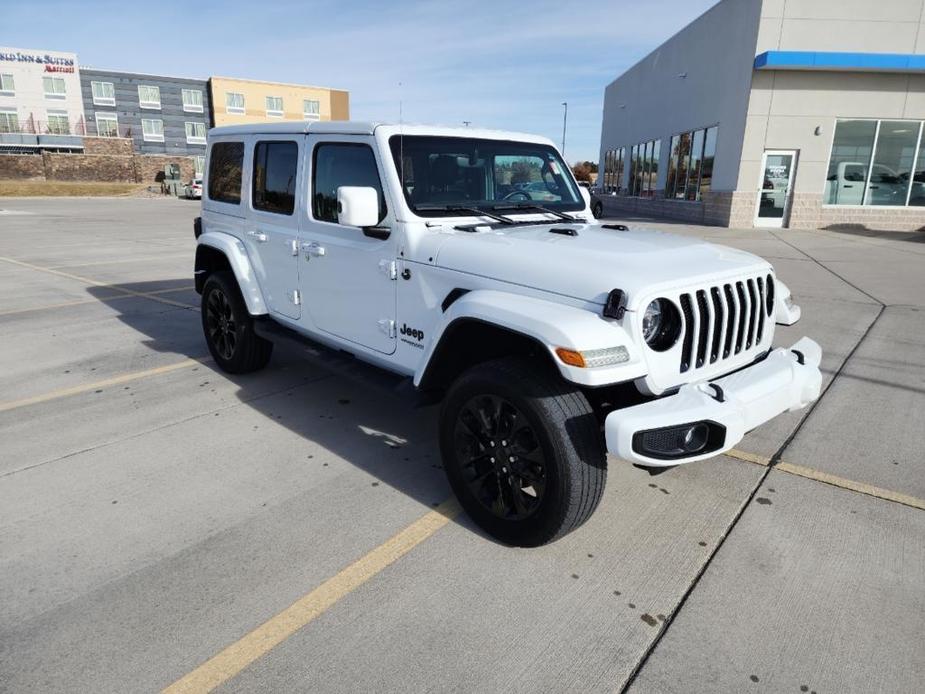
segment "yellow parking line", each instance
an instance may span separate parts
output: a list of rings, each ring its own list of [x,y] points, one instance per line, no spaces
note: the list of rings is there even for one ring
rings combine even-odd
[[[51,309],[68,307],[80,305],[104,302],[121,299],[134,298],[136,294],[121,293],[110,296],[87,299],[76,300],[68,302],[16,309],[5,311],[0,311],[0,316],[4,316]],[[142,296],[146,299],[156,295],[194,290],[193,285],[188,287],[172,288],[140,293],[137,296]]]
[[[188,309],[200,310],[198,306],[150,295],[150,293],[138,292],[119,285],[113,285],[89,278],[57,270],[36,265],[11,258],[0,256],[0,261],[38,271],[60,276],[94,286],[109,288],[128,295],[142,297],[165,304]]]
[[[148,377],[167,373],[209,362],[209,357],[201,360],[187,359],[176,363],[136,372],[129,373],[95,382],[52,391],[36,396],[12,401],[0,402],[0,413],[15,409],[66,397],[126,383]]]
[[[47,269],[62,269],[91,266],[119,264],[157,260],[169,260],[185,258],[190,259],[190,253],[184,254],[180,254],[153,256],[133,256],[105,261],[86,262],[51,266]]]
[[[461,511],[456,499],[449,499],[373,550],[222,651],[164,690],[165,694],[209,692],[230,679],[323,613],[351,592],[369,580],[442,528]]]
[[[783,461],[779,461],[774,467],[775,470],[798,476],[877,498],[919,509],[925,510],[925,500],[895,491],[845,478],[811,468]],[[769,458],[731,448],[725,455],[747,462],[767,467],[770,463]]]

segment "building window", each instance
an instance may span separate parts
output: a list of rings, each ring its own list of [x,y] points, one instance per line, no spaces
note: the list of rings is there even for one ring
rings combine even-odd
[[[0,109],[0,133],[18,133],[20,129],[19,130],[18,112],[14,109]]]
[[[14,78],[13,74],[7,73],[2,73],[0,76],[0,95],[7,96],[15,96],[15,91]]]
[[[628,195],[648,197],[654,195],[658,177],[660,149],[660,140],[653,140],[633,146],[630,150],[630,178],[628,190]]]
[[[195,144],[206,145],[206,128],[205,123],[199,122],[185,122],[186,140],[187,144]]]
[[[144,109],[152,109],[161,110],[160,90],[158,86],[140,85],[138,87],[139,106]]]
[[[196,155],[193,157],[194,163],[194,173],[195,177],[202,177],[204,172],[205,160],[205,155]]]
[[[283,141],[279,142],[258,142],[255,148],[254,159],[253,192],[252,204],[255,209],[278,214],[292,215],[295,204],[295,184],[297,175],[298,147],[296,142]]]
[[[303,102],[303,119],[309,121],[316,121],[320,120],[320,100],[306,99]]]
[[[265,99],[266,115],[269,117],[283,117],[283,101],[282,97],[268,96]]]
[[[115,106],[114,88],[114,84],[110,82],[91,81],[92,100],[94,105]]]
[[[227,92],[226,95],[226,113],[233,114],[245,114],[245,99],[243,93]]]
[[[43,79],[44,97],[50,99],[62,99],[66,98],[66,88],[64,78],[45,76]]]
[[[49,110],[47,113],[47,134],[66,135],[70,134],[69,121],[68,115],[66,111],[53,111]]]
[[[385,202],[375,156],[369,145],[349,143],[323,143],[315,146],[313,163],[312,202],[312,211],[314,219],[338,224],[337,189],[342,186],[374,187],[379,194],[380,221],[386,214]]]
[[[142,119],[142,124],[143,140],[147,142],[164,142],[164,136],[163,121],[159,119]]]
[[[622,191],[622,181],[624,169],[623,161],[625,154],[625,148],[619,148],[605,152],[604,165],[603,192],[608,193],[618,193]]]
[[[182,97],[183,111],[188,112],[202,113],[204,111],[203,100],[203,94],[201,90],[187,89],[182,89],[181,93]]]
[[[208,197],[212,200],[232,204],[240,204],[241,196],[242,177],[244,146],[242,142],[222,142],[212,145],[209,156]]]
[[[98,112],[95,115],[97,130],[97,135],[101,137],[118,137],[118,122],[116,113]]]
[[[840,205],[890,206],[925,206],[925,158],[922,151],[922,121],[839,120],[836,124],[829,164],[824,199],[825,204]]]
[[[717,133],[717,128],[714,126],[709,128],[673,135],[670,141],[669,163],[665,189],[665,197],[681,200],[696,201],[701,199],[703,194],[709,191],[711,186]]]

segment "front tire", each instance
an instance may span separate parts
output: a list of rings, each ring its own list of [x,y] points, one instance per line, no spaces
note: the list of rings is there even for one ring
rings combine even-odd
[[[440,418],[440,447],[449,482],[464,509],[481,528],[500,541],[512,545],[530,547],[548,543],[578,528],[590,517],[601,499],[606,479],[606,461],[599,425],[590,404],[580,391],[540,365],[524,359],[507,358],[475,366],[456,380],[444,401]]]
[[[596,202],[592,207],[592,213],[595,219],[600,219],[603,215],[603,206],[601,202]]]
[[[253,318],[248,312],[234,276],[228,272],[216,272],[208,277],[203,288],[201,300],[201,315],[204,334],[210,352],[217,365],[224,371],[235,374],[249,373],[263,368],[268,362],[272,353],[273,343],[260,337],[254,332]]]

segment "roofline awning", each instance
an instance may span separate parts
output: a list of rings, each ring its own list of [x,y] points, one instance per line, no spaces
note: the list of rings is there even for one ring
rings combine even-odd
[[[875,72],[904,73],[925,73],[925,55],[909,54],[795,51],[767,51],[756,56],[753,67],[757,70],[793,70],[818,71]]]

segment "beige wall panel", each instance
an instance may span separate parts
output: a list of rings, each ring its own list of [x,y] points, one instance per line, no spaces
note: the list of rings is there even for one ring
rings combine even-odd
[[[795,192],[804,193],[823,193],[827,171],[827,162],[823,161],[809,161],[803,158],[802,153],[798,161],[794,189]]]
[[[751,115],[764,114],[769,114],[773,91],[774,77],[775,73],[770,71],[755,71],[753,75],[752,84],[747,114]]]
[[[769,120],[767,126],[767,133],[764,145],[764,149],[798,149],[801,153],[801,160],[810,161],[827,161],[831,142],[834,119],[827,117],[792,117],[772,116]],[[821,126],[821,134],[817,136],[814,133],[816,126]]]
[[[866,117],[880,118],[901,117],[905,105],[907,79],[905,75],[870,73],[839,73],[788,71],[777,71],[774,92],[771,105],[771,115],[811,116]]]
[[[782,22],[782,17],[765,17],[760,20],[756,44],[756,55],[767,51],[779,49],[781,40]]]
[[[785,0],[763,0],[762,4],[761,13],[761,18],[770,17],[782,17],[784,13]]]
[[[899,53],[913,53],[919,26],[916,21],[904,22],[880,22],[845,20],[818,20],[784,19],[782,27],[780,50],[805,51],[841,51]],[[880,2],[875,6],[882,6],[890,3]]]
[[[765,148],[766,132],[768,117],[764,115],[748,115],[746,121],[745,133],[743,141],[742,154],[743,159],[756,159],[760,157]]]
[[[798,19],[827,19],[849,18],[861,21],[872,21],[917,22],[920,16],[923,0],[882,0],[878,1],[864,0],[787,0],[784,11],[787,18]]]

